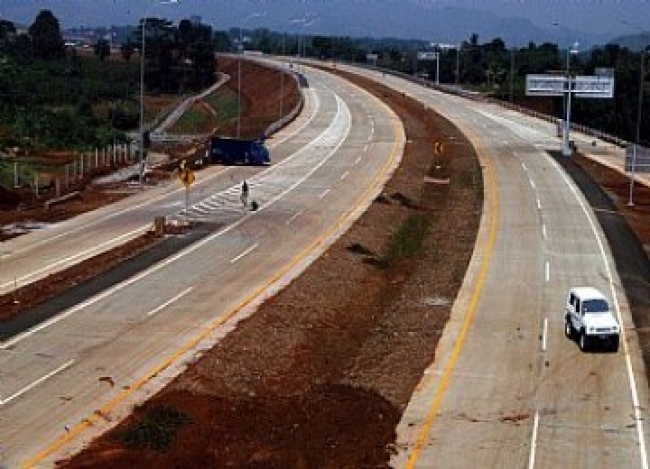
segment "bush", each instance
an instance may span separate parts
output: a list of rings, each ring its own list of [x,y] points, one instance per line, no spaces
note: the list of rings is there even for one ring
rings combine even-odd
[[[169,405],[157,405],[148,410],[139,422],[135,423],[122,434],[120,440],[130,449],[138,450],[147,449],[151,449],[159,451],[164,451],[170,447],[175,437],[178,430],[191,422],[191,418],[181,411]]]

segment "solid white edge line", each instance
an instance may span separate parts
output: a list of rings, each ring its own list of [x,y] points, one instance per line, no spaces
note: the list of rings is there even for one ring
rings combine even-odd
[[[151,317],[170,305],[182,298],[192,291],[195,287],[188,287],[183,291],[164,303],[147,313],[147,316]]]
[[[536,410],[534,418],[533,429],[531,437],[530,450],[529,458],[528,469],[533,469],[535,465],[536,454],[537,438],[539,423],[539,411]]]
[[[576,189],[569,179],[568,176],[555,160],[551,159],[556,169],[561,175],[579,203],[588,220],[593,233],[594,233],[604,264],[610,290],[617,314],[617,318],[621,327],[620,335],[625,359],[628,381],[632,402],[638,441],[640,450],[641,466],[644,469],[648,469],[648,462],[643,422],[643,418],[640,412],[640,406],[636,381],[631,361],[628,344],[627,343],[625,329],[620,310],[620,305],[613,281],[611,270],[606,253],[603,242],[600,237],[594,221],[590,212],[579,195]]]
[[[64,370],[72,365],[75,361],[73,358],[53,371],[43,376],[17,392],[10,396],[6,399],[0,401],[0,405],[4,405],[10,402],[16,398],[26,393],[46,380],[50,378]]]
[[[240,260],[255,250],[259,245],[259,243],[255,243],[255,244],[251,246],[245,250],[240,254],[234,258],[230,259],[230,263],[233,264]]]

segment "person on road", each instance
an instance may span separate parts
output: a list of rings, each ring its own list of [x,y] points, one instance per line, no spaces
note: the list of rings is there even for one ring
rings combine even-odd
[[[247,182],[244,180],[241,187],[241,200],[244,207],[247,207],[248,205],[249,188]]]

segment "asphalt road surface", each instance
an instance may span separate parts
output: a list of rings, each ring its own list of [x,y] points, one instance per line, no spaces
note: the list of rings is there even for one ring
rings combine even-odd
[[[374,97],[342,80],[317,71],[310,72],[304,114],[269,142],[274,163],[268,168],[212,168],[198,173],[185,210],[185,188],[179,184],[146,191],[121,203],[51,228],[48,232],[19,237],[10,248],[12,272],[1,274],[19,277],[25,283],[146,229],[155,216],[164,215],[195,219],[215,228],[213,232],[188,248],[121,283],[0,344],[0,466],[46,466],[84,444],[128,412],[131,405],[145,399],[171,379],[198,350],[209,347],[268,296],[300,272],[363,212],[399,163],[405,139],[399,118]],[[256,212],[242,206],[239,187],[245,179],[250,187],[249,200],[259,204]]]
[[[435,361],[425,374],[398,428],[397,453],[391,462],[395,467],[492,468],[621,467],[648,467],[645,418],[648,406],[648,387],[628,306],[607,242],[592,210],[571,179],[546,151],[560,149],[553,125],[494,105],[438,93],[392,76],[362,72],[415,97],[457,124],[469,137],[481,156],[486,186],[486,203],[477,247],[463,287],[437,351]],[[624,327],[624,339],[619,353],[583,353],[563,332],[564,301],[570,286],[593,285],[609,296]]]

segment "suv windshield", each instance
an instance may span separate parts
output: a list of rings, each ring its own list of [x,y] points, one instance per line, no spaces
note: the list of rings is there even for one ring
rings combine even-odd
[[[593,299],[591,300],[585,300],[583,303],[583,309],[585,313],[591,313],[608,312],[609,308],[608,304],[605,300],[599,299]]]

